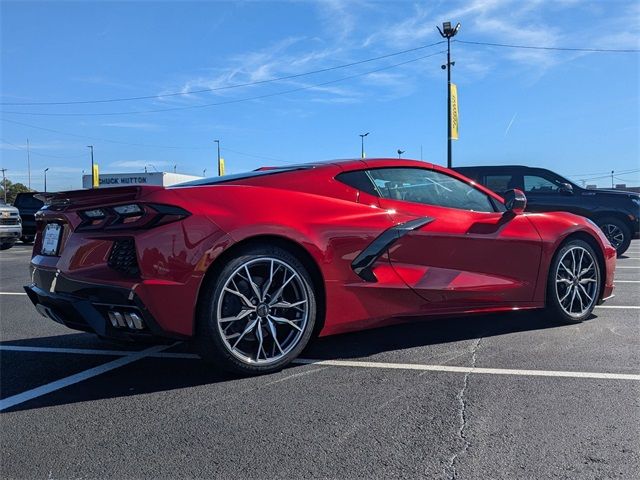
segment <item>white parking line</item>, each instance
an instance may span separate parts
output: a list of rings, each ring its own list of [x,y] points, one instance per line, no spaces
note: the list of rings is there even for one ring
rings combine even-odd
[[[640,283],[640,280],[614,280],[614,284],[623,283]]]
[[[28,295],[24,292],[0,292],[0,295],[19,295],[17,296]]]
[[[616,270],[619,269],[640,269],[640,265],[636,265],[638,266],[616,266]]]
[[[6,345],[0,346],[0,350],[12,351],[58,353],[74,353],[90,355],[122,355],[122,358],[110,362],[34,389],[0,400],[0,411],[16,405],[60,389],[144,358],[158,357],[163,358],[198,359],[198,355],[186,353],[163,353],[162,350],[176,346],[178,343],[167,346],[157,346],[138,352],[133,352],[113,350],[109,351],[103,350],[44,347],[27,347]],[[342,367],[427,371],[457,373],[470,373],[500,375],[600,379],[640,381],[640,374],[539,370],[508,369],[418,364],[339,360],[327,360],[299,358],[292,360],[294,364],[311,364]]]
[[[299,358],[292,363],[304,364],[323,365],[345,367],[368,368],[408,370],[428,371],[462,373],[475,373],[480,374],[505,375],[577,378],[600,379],[625,380],[640,381],[640,374],[631,374],[584,372],[560,371],[506,369],[434,365],[412,364],[378,362],[333,360],[319,360]]]
[[[157,353],[165,349],[170,348],[175,345],[164,345],[154,346],[138,352],[131,352],[125,356],[98,366],[35,388],[0,400],[0,412],[14,406],[53,392],[123,366],[147,357],[152,354]]]
[[[621,306],[615,305],[617,306],[611,305],[599,305],[601,306],[596,306],[597,309],[632,309],[632,310],[636,309],[640,309],[640,306],[625,306],[619,305]]]
[[[54,353],[67,354],[117,356],[126,356],[135,353],[139,351],[116,350],[94,349],[69,348],[57,347],[42,347],[26,346],[4,345],[0,345],[0,351],[26,352],[37,353]],[[149,353],[146,357],[155,358],[197,359],[201,358],[198,355],[189,353],[181,353],[159,352],[157,353]]]

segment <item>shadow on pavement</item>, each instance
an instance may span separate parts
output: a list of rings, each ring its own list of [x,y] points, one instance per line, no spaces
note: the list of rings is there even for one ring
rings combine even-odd
[[[549,320],[540,312],[512,312],[514,313],[446,318],[423,321],[317,339],[302,353],[301,357],[319,359],[357,359],[380,353],[439,344],[443,344],[520,332],[561,327]],[[219,371],[214,367],[199,360],[154,358],[149,357],[16,406],[5,412],[27,410],[97,400],[168,391],[227,382],[224,387],[229,394],[239,390],[260,388],[291,374],[291,370],[307,367],[293,365],[278,373],[261,377],[241,378]],[[71,334],[54,337],[32,338],[18,341],[4,342],[0,345],[8,345],[88,348],[91,344],[96,348],[120,350],[127,349],[108,343],[101,343],[94,336],[87,334]],[[63,355],[54,353],[19,353],[18,355],[36,355],[41,359],[43,372],[62,361]],[[20,362],[7,360],[12,352],[2,352],[2,371],[7,374],[6,368],[20,368]],[[78,369],[76,364],[86,361],[86,355],[73,355],[73,366],[69,374]],[[181,345],[169,351],[188,351],[188,345]],[[105,363],[117,357],[104,357]],[[68,356],[64,356],[64,361],[69,362]]]

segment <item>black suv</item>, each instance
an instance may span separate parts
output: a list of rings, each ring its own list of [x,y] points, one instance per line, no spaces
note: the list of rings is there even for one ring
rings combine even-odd
[[[454,168],[460,173],[482,184],[500,194],[510,189],[516,188],[524,191],[527,198],[527,211],[537,212],[558,211],[567,211],[589,218],[599,226],[620,255],[628,249],[632,237],[637,237],[639,232],[640,194],[615,190],[598,190],[584,189],[555,173],[546,169],[522,166],[474,166]]]
[[[25,193],[18,193],[14,202],[13,206],[18,209],[22,222],[22,235],[21,240],[25,243],[29,243],[33,241],[36,233],[36,225],[34,215],[43,206],[43,202],[33,196],[38,192],[29,192]]]

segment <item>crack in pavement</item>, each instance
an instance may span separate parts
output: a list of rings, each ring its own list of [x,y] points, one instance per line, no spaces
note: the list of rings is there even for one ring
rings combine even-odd
[[[454,480],[457,479],[457,470],[456,465],[458,458],[466,453],[470,447],[470,443],[466,437],[465,430],[467,422],[466,413],[467,404],[466,403],[465,396],[468,386],[468,382],[471,372],[467,372],[464,377],[462,387],[456,396],[459,405],[458,414],[460,426],[457,433],[457,437],[463,442],[462,448],[460,449],[452,455],[445,470],[445,473],[449,472],[449,476],[450,480]],[[476,355],[483,337],[479,337],[474,343],[471,353],[471,368],[474,368],[476,363]]]

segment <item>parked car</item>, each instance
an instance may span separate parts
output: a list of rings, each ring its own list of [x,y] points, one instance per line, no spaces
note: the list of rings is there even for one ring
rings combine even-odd
[[[14,202],[14,207],[18,208],[22,223],[22,233],[21,240],[25,243],[31,243],[34,239],[36,231],[35,213],[43,206],[43,201],[37,198],[35,198],[36,192],[28,192],[24,193],[18,193]]]
[[[6,250],[12,247],[21,236],[22,234],[22,227],[18,209],[12,206],[6,204],[0,199],[0,250]]]
[[[501,194],[510,189],[516,188],[524,191],[527,197],[527,210],[533,212],[566,211],[589,218],[601,228],[612,245],[616,248],[618,255],[622,255],[628,248],[632,238],[638,236],[640,228],[640,194],[616,190],[586,189],[580,187],[561,176],[547,169],[514,165],[509,166],[485,166],[455,167],[456,171],[482,184],[495,192]]]
[[[329,335],[428,317],[544,308],[559,321],[573,323],[587,319],[596,305],[612,295],[616,253],[601,231],[586,218],[563,212],[522,216],[527,200],[520,190],[507,192],[504,198],[451,170],[419,161],[388,159],[341,161],[274,168],[195,181],[170,187],[137,186],[46,194],[47,203],[36,215],[38,226],[31,263],[31,283],[24,288],[40,313],[73,329],[93,332],[112,339],[148,340],[155,336],[192,340],[199,355],[220,367],[244,374],[266,373],[282,368],[299,354],[314,335]]]

